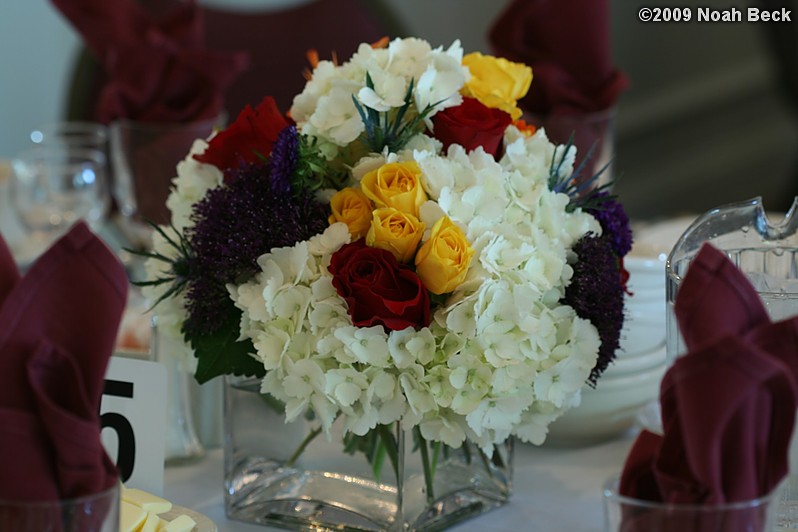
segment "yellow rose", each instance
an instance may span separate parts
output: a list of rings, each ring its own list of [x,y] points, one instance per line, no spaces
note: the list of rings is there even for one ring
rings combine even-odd
[[[497,108],[510,114],[514,120],[519,118],[523,112],[517,107],[516,102],[525,96],[529,89],[532,79],[532,69],[524,64],[511,62],[503,58],[488,56],[476,52],[463,57],[463,65],[469,68],[471,77],[462,90],[463,96],[475,98],[489,108]]]
[[[421,247],[415,257],[416,272],[428,290],[435,294],[443,294],[451,292],[463,282],[466,276],[470,262],[474,252],[462,230],[458,227],[447,217],[443,217],[436,222],[432,229],[430,238]]]
[[[348,227],[350,233],[354,239],[360,238],[368,232],[371,221],[372,204],[368,197],[360,190],[352,188],[346,188],[337,192],[331,199],[330,204],[332,213],[329,217],[329,223],[344,222]]]
[[[408,263],[414,256],[426,226],[413,215],[393,208],[381,208],[373,210],[371,226],[366,236],[366,244],[371,247],[387,250],[401,263]]]
[[[361,180],[361,187],[365,195],[374,202],[377,207],[391,207],[403,212],[418,216],[419,207],[427,200],[427,196],[423,189],[420,181],[421,171],[417,163],[410,161],[399,163],[387,163],[376,169],[365,174]]]

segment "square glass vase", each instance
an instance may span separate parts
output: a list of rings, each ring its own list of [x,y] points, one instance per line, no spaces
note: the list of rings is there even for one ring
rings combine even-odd
[[[320,423],[309,415],[287,424],[281,407],[268,395],[260,394],[260,379],[225,377],[224,396],[224,425],[225,507],[227,516],[233,520],[297,530],[337,530],[394,531],[441,530],[503,505],[512,494],[513,444],[511,439],[496,447],[491,457],[467,441],[457,450],[439,443],[422,441],[416,430],[405,431],[397,423],[379,426],[364,436],[343,435],[341,420],[336,420],[328,438],[320,429]]]

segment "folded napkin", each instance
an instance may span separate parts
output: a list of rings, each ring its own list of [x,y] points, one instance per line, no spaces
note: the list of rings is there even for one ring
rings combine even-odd
[[[246,66],[246,54],[211,51],[204,48],[202,13],[195,0],[188,0],[157,19],[136,0],[51,0],[82,36],[87,46],[103,67],[108,78],[98,97],[95,119],[105,123],[121,118],[146,122],[185,122],[216,117],[223,109],[223,92]]]
[[[560,114],[582,114],[611,108],[628,83],[626,78],[612,63],[610,31],[610,0],[514,0],[491,26],[488,37],[492,47],[497,54],[510,60],[525,63],[533,68],[533,80],[529,93],[519,104],[523,110],[539,115]]]
[[[578,148],[574,168],[583,168],[576,179],[581,183],[603,170],[614,155],[614,104],[628,84],[626,76],[613,66],[610,33],[610,0],[513,0],[492,25],[487,36],[496,55],[532,66],[533,80],[527,96],[518,102],[527,122],[546,131],[547,136],[554,142],[564,144],[570,141]],[[610,183],[613,178],[609,165],[598,184]]]
[[[99,410],[106,368],[115,344],[119,324],[125,307],[128,285],[124,267],[102,241],[81,221],[43,254],[21,278],[1,236],[0,239],[0,417],[0,500],[47,502],[81,497],[109,489],[117,482],[118,472],[101,444]]]
[[[281,8],[265,8],[270,2],[261,2],[263,9],[238,10],[225,6],[220,2],[204,2],[203,8],[207,41],[210,46],[220,49],[245,50],[249,53],[250,67],[237,78],[225,93],[231,118],[247,105],[255,105],[267,94],[275,99],[279,108],[284,111],[291,107],[294,97],[302,92],[307,81],[302,74],[309,67],[307,52],[311,49],[317,52],[320,59],[346,58],[354,54],[361,43],[375,42],[387,35],[395,35],[403,32],[396,17],[386,16],[388,5],[383,2],[356,0],[325,0],[295,1]]]
[[[798,317],[772,324],[756,291],[742,272],[720,251],[706,243],[693,260],[677,294],[675,312],[688,353],[677,359],[664,376],[660,391],[663,435],[643,431],[633,445],[622,472],[619,491],[624,496],[667,503],[711,505],[744,501],[764,496],[776,488],[788,472],[788,451],[798,404],[798,382],[795,369],[798,364]],[[666,515],[652,510],[626,515],[624,530],[635,531],[652,530],[652,522],[668,524],[660,530],[743,530],[764,517],[754,509],[738,514],[731,520],[719,524],[717,515],[707,514],[700,518],[676,514]]]

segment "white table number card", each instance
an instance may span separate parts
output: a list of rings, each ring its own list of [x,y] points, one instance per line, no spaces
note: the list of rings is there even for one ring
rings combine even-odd
[[[117,356],[112,356],[107,370],[100,411],[102,441],[110,457],[119,467],[121,479],[127,487],[137,488],[159,495],[163,494],[166,421],[167,383],[165,366],[157,362]]]

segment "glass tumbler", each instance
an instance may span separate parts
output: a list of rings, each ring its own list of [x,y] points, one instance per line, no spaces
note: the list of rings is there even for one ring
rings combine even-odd
[[[30,134],[31,141],[37,145],[52,145],[56,144],[97,149],[106,152],[108,147],[108,127],[98,122],[78,121],[62,121],[44,125],[33,130]]]
[[[124,222],[121,227],[134,248],[147,249],[150,245],[151,236],[150,223],[168,224],[172,218],[166,202],[170,192],[178,163],[187,156],[196,139],[207,139],[216,128],[224,123],[225,117],[220,116],[209,119],[178,123],[154,123],[125,120],[116,121],[110,125],[110,155],[113,172],[113,195]]]
[[[12,194],[13,204],[24,227],[29,231],[46,234],[52,240],[64,233],[76,221],[83,219],[96,231],[104,220],[110,204],[110,198],[107,192],[105,155],[101,150],[59,144],[35,146],[21,153],[11,161],[15,177],[12,183]]]
[[[19,532],[115,532],[119,530],[119,515],[120,483],[116,483],[110,488],[96,494],[71,499],[49,502],[0,501],[0,530]]]
[[[574,165],[575,170],[584,162],[584,166],[580,174],[580,183],[588,179],[597,173],[603,170],[597,181],[597,185],[610,184],[614,177],[612,161],[615,154],[615,142],[616,108],[610,108],[605,110],[579,114],[567,114],[539,115],[527,113],[522,116],[526,122],[539,128],[543,128],[551,141],[558,144],[566,144],[570,141],[578,148]]]
[[[780,487],[775,489],[770,493],[760,498],[743,501],[718,504],[681,504],[652,501],[625,496],[619,493],[619,480],[616,475],[606,482],[603,491],[603,499],[605,523],[604,532],[776,532],[777,514]]]

